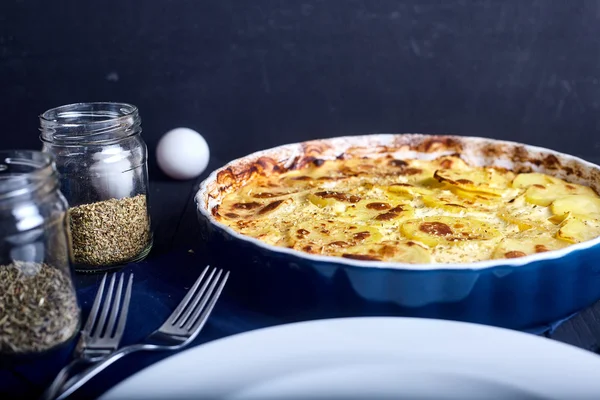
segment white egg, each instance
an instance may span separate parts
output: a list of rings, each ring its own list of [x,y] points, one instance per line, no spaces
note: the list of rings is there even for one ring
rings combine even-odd
[[[166,133],[160,140],[157,146],[156,153],[157,162],[160,168],[165,174],[174,179],[183,180],[191,179],[200,175],[206,168],[208,164],[210,156],[209,147],[206,141],[200,134],[193,130],[188,128],[176,128]]]

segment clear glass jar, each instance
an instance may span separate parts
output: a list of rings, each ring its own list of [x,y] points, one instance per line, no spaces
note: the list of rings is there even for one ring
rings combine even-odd
[[[78,331],[80,324],[80,311],[72,278],[67,203],[59,188],[58,176],[51,155],[35,151],[0,151],[0,354],[27,354],[45,352],[70,340]]]
[[[134,105],[119,103],[77,103],[48,110],[40,116],[43,150],[54,155],[60,176],[61,188],[71,207],[69,211],[73,251],[73,263],[77,271],[86,272],[102,271],[140,260],[147,256],[152,245],[148,199],[147,147],[141,136],[141,120],[137,109]]]

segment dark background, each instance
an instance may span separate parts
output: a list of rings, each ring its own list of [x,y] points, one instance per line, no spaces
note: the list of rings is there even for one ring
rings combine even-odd
[[[0,1],[0,148],[39,148],[37,116],[46,109],[66,103],[85,101],[126,101],[139,106],[143,120],[144,136],[152,151],[161,135],[172,127],[187,126],[203,132],[217,161],[224,162],[261,148],[313,138],[376,132],[460,133],[521,141],[575,154],[596,162],[600,159],[600,138],[598,134],[600,98],[600,1],[529,0],[495,1],[427,0],[286,0],[90,1],[4,0]],[[150,167],[154,177],[160,176],[152,157]]]

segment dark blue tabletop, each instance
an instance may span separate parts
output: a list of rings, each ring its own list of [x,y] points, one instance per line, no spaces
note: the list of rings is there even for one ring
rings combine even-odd
[[[121,271],[134,273],[133,295],[125,333],[122,345],[138,342],[155,329],[168,317],[207,263],[198,241],[198,229],[193,202],[193,197],[199,181],[193,182],[152,182],[151,202],[155,239],[155,246],[150,256],[142,262],[125,266]],[[273,314],[245,307],[243,301],[226,288],[207,325],[193,345],[202,343],[241,332],[313,317],[309,315],[287,317],[284,313]],[[0,397],[34,397],[40,394],[58,371],[69,359],[74,343],[42,361],[35,359],[0,365]],[[538,329],[532,334],[540,334],[597,352],[600,339],[600,304],[565,320]],[[149,365],[173,354],[174,353],[139,353],[124,358],[99,375],[71,397],[73,398],[95,398],[126,378]],[[77,274],[75,280],[85,320],[97,289],[101,275],[87,275]]]

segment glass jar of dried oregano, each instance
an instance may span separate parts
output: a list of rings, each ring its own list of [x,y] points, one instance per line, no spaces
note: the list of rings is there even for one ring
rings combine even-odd
[[[57,173],[50,155],[34,151],[0,151],[0,355],[38,354],[54,348],[66,342],[75,335],[79,328],[80,312],[72,279],[67,214],[67,202],[59,190]]]
[[[149,253],[152,243],[147,197],[148,193],[147,148],[141,136],[141,121],[137,107],[122,103],[77,103],[48,110],[41,115],[41,137],[44,151],[52,153],[56,159],[57,168],[61,176],[61,188],[71,207],[69,211],[75,270],[85,272],[100,271],[143,259]]]

